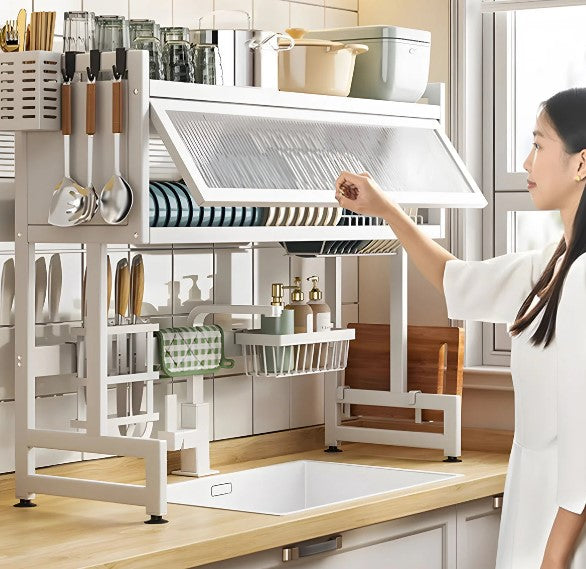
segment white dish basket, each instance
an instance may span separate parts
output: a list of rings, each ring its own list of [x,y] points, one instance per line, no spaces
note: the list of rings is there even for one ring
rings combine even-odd
[[[280,335],[263,334],[255,330],[235,331],[235,343],[241,345],[244,358],[246,375],[261,377],[284,377],[325,372],[339,371],[345,369],[348,357],[349,341],[355,338],[355,329],[333,329],[321,332],[303,333]]]
[[[26,51],[20,52],[0,53],[0,131],[28,131],[37,130],[52,131],[61,129],[60,110],[60,86],[62,82],[61,65],[61,54],[56,52],[40,51]]]

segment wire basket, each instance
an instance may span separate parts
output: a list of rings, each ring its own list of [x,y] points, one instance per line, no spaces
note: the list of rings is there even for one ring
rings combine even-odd
[[[348,357],[349,341],[355,338],[355,329],[333,329],[320,332],[279,335],[263,334],[255,330],[240,331],[235,333],[235,343],[242,346],[246,375],[261,377],[286,377],[299,375],[338,371],[345,369]]]

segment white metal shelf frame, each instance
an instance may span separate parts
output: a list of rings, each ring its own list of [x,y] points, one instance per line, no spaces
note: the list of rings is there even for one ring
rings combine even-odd
[[[357,114],[372,117],[380,113],[405,118],[412,114],[416,120],[439,120],[443,128],[444,85],[429,85],[428,94],[430,105],[361,101],[330,97],[189,85],[163,85],[148,81],[148,61],[146,52],[130,51],[128,55],[128,79],[124,84],[125,123],[121,146],[123,150],[122,170],[135,192],[135,202],[127,223],[117,226],[106,225],[99,218],[81,226],[62,228],[49,226],[46,221],[50,192],[46,185],[62,176],[61,136],[59,132],[24,132],[17,135],[15,252],[16,256],[16,399],[17,403],[16,436],[16,496],[27,506],[37,492],[145,506],[148,514],[160,520],[166,512],[166,440],[108,436],[107,392],[108,380],[107,358],[108,332],[106,318],[106,257],[108,244],[207,243],[269,242],[315,238],[333,240],[394,238],[390,228],[382,226],[296,228],[148,228],[149,100],[163,89],[169,98],[237,100],[242,108],[272,100],[275,108],[303,108],[326,113],[336,111],[340,121]],[[35,253],[36,243],[84,243],[87,248],[87,291],[88,307],[85,340],[92,349],[87,351],[87,417],[83,432],[48,431],[35,428],[35,381],[42,367],[36,360],[50,351],[36,344],[34,314]],[[146,465],[146,486],[140,486],[40,475],[35,472],[35,448],[49,448],[142,457]],[[392,306],[400,308],[391,316],[392,340],[391,394],[384,400],[396,406],[404,406],[406,379],[406,257],[403,252],[393,264]],[[360,400],[361,394],[351,393],[345,400],[339,397],[340,373],[326,373],[326,428],[328,444],[341,440],[375,440],[374,434],[357,431],[356,438],[339,425],[341,404]],[[98,176],[111,172],[109,159],[111,143],[110,127],[109,82],[98,82],[98,129],[94,143],[96,158],[94,169]],[[335,326],[341,326],[341,258],[326,258],[326,296],[331,303]],[[73,135],[73,174],[84,181],[86,161],[83,128],[77,128]],[[74,87],[74,114],[77,124],[83,124],[85,86],[78,82]],[[445,232],[443,211],[438,225],[421,226],[431,237],[443,237]],[[456,427],[457,437],[446,449],[457,456],[459,441],[459,414],[447,427]],[[114,62],[114,54],[102,54],[102,69],[108,70]],[[82,73],[88,62],[87,55],[78,55],[77,71]],[[396,445],[399,435],[390,431],[383,442]],[[413,432],[413,446],[421,446],[426,440]],[[422,396],[416,401],[425,409],[422,405],[429,401]]]

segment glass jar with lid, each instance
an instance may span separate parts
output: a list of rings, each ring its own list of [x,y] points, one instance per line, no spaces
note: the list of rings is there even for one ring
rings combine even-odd
[[[63,51],[88,52],[96,47],[95,40],[95,16],[93,12],[81,11],[69,11],[64,13],[63,47]]]

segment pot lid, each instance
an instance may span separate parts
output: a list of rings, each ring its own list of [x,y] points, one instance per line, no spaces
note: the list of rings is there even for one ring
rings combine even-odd
[[[431,43],[431,32],[425,30],[397,27],[399,26],[386,26],[375,25],[371,26],[359,26],[343,28],[334,28],[319,30],[305,31],[304,37],[331,39],[335,41],[354,41],[370,39],[393,39]]]

